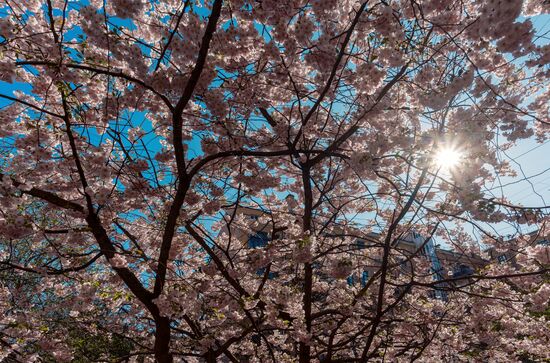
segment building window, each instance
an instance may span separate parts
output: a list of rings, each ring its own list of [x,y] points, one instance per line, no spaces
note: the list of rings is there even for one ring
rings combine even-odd
[[[266,271],[266,269],[264,266],[256,271],[256,274],[263,277]],[[278,272],[271,272],[271,270],[268,274],[268,279],[273,279],[277,277],[278,277]]]
[[[248,247],[251,248],[265,247],[267,244],[269,240],[269,238],[266,232],[258,232],[253,235],[249,237],[248,243]]]
[[[347,282],[349,286],[351,286],[355,285],[358,281],[359,280],[357,274],[353,273],[353,274],[347,277]],[[361,287],[365,287],[368,280],[369,275],[368,271],[363,271],[361,274]]]
[[[464,277],[468,276],[473,275],[474,271],[472,267],[465,265],[461,264],[454,269],[453,273],[453,277],[456,278]]]
[[[365,287],[367,283],[369,276],[369,275],[368,271],[363,271],[362,274],[361,279],[361,283],[362,287]]]

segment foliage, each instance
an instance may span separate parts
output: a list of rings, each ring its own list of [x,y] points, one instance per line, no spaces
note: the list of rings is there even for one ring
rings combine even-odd
[[[535,24],[549,8],[543,0],[478,1],[230,0],[222,1],[26,0],[4,2],[0,19],[0,98],[6,101],[0,115],[0,357],[28,361],[288,362],[437,361],[540,361],[549,358],[549,245],[536,243],[549,234],[548,204],[521,206],[496,188],[506,177],[519,182],[514,161],[505,159],[506,151],[523,140],[547,141],[550,129],[548,110],[550,46]],[[472,276],[452,278],[452,266],[439,266],[434,241],[451,248],[458,262],[475,266]],[[507,240],[493,228],[500,223],[538,231]],[[262,231],[271,240],[255,242],[252,249],[247,240]],[[489,253],[511,256],[504,264],[491,259]]]

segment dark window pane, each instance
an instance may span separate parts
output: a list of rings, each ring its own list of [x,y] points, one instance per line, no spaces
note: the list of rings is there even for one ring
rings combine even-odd
[[[269,238],[266,232],[257,232],[257,233],[249,237],[248,243],[248,247],[251,248],[265,247],[267,244],[269,240]]]

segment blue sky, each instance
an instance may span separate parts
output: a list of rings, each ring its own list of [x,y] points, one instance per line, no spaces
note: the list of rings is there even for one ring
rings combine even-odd
[[[537,207],[550,204],[550,141],[541,144],[532,139],[528,140],[520,140],[517,145],[504,153],[500,153],[500,157],[506,160],[510,160],[513,168],[518,172],[518,178],[501,178],[501,184],[513,183],[502,188],[502,192],[513,202],[527,206]],[[531,18],[538,35],[543,35],[538,39],[537,44],[548,44],[549,40],[544,34],[550,30],[550,15],[544,15]],[[22,90],[28,92],[30,87],[24,84],[11,84],[0,81],[0,93],[12,96],[13,90]],[[201,153],[197,137],[190,143],[191,155],[196,156]],[[505,234],[513,232],[513,228],[505,225],[500,225],[495,229],[500,233]],[[0,107],[5,106],[9,101],[0,98]],[[158,150],[158,141],[153,141],[152,148]],[[146,121],[144,129],[149,132],[150,123]],[[136,121],[142,120],[144,115],[136,115]],[[526,180],[521,181],[524,176]]]
[[[502,188],[503,193],[513,202],[525,206],[534,207],[538,207],[550,205],[550,139],[542,143],[538,143],[533,139],[519,140],[517,145],[508,150],[504,153],[499,153],[502,159],[510,161],[512,167],[519,175],[513,178],[501,178],[502,184],[516,182]],[[550,32],[550,15],[546,14],[531,18],[533,25],[536,30],[539,37],[536,42],[537,45],[544,45],[550,43],[550,36],[546,33]],[[508,226],[500,225],[495,229],[502,234],[513,233],[515,228]],[[525,230],[530,231],[534,228],[526,226]],[[525,176],[526,180],[521,181]]]

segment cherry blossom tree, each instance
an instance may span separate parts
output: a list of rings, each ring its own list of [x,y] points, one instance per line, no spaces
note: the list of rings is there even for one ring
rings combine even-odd
[[[349,0],[176,1],[116,0],[6,0],[1,7],[0,30],[1,125],[0,130],[0,356],[22,361],[113,360],[139,362],[216,362],[516,361],[531,362],[549,358],[550,250],[527,235],[514,239],[515,263],[496,263],[483,254],[486,249],[509,250],[511,245],[493,228],[496,224],[529,225],[542,237],[549,235],[548,205],[520,205],[486,186],[516,174],[516,168],[500,154],[525,139],[547,140],[550,130],[548,103],[550,46],[531,21],[549,10],[547,1]],[[477,254],[488,261],[462,285],[449,275],[437,280],[421,251],[406,256],[396,243],[412,231],[465,255]],[[271,241],[252,249],[239,235],[265,230]],[[349,282],[351,275],[374,265],[377,271],[364,283]],[[254,221],[238,211],[241,206],[263,211]],[[452,166],[436,160],[441,151],[455,155]],[[93,354],[83,353],[83,345],[96,341]],[[434,290],[444,291],[446,298],[434,298]]]

